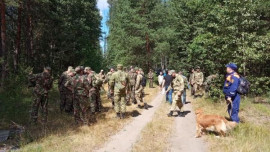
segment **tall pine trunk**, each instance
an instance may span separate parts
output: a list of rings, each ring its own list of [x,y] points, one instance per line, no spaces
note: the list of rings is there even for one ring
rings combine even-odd
[[[16,73],[18,69],[19,59],[19,55],[21,51],[20,52],[21,46],[20,48],[21,44],[21,20],[22,8],[22,4],[21,0],[19,0],[18,16],[17,27],[16,43],[16,45],[14,53],[14,60],[13,58],[14,62],[13,60],[14,66],[14,70]]]
[[[1,75],[2,73],[1,78],[1,87],[3,87],[3,84],[6,77],[6,62],[7,64],[6,58],[7,60],[6,51],[7,51],[6,48],[6,27],[5,10],[5,1],[3,0],[1,0],[1,41],[2,49],[1,56],[2,64]]]
[[[33,57],[33,33],[32,18],[32,14],[31,7],[32,3],[31,0],[27,0],[27,39],[26,44],[27,54],[26,52],[27,56],[27,62],[29,66],[30,63],[30,58]]]

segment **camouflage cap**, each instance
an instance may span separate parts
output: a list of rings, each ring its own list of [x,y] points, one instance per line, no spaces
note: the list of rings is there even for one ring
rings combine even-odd
[[[85,67],[85,70],[91,70],[91,68],[89,67]]]
[[[73,68],[68,71],[71,73],[75,73],[75,70]]]
[[[134,68],[136,71],[140,69],[137,67]]]
[[[122,69],[123,67],[123,65],[122,64],[118,64],[117,67],[117,69]]]
[[[69,70],[73,69],[73,67],[71,66],[69,66],[68,69]]]
[[[75,69],[76,74],[77,73],[81,71],[81,67],[79,66],[78,65]]]
[[[47,66],[48,67],[43,68],[49,71],[51,71],[51,68]]]
[[[171,75],[172,74],[177,72],[174,70],[170,70]]]
[[[200,66],[196,66],[196,69],[200,69]]]

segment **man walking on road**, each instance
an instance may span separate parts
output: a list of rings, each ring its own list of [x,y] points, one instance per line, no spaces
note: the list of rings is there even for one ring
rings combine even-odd
[[[177,107],[179,108],[178,115],[180,117],[184,117],[184,115],[181,111],[184,105],[183,104],[181,100],[181,95],[183,94],[184,88],[184,80],[182,76],[177,74],[176,73],[173,69],[171,72],[172,74],[173,80],[171,84],[166,91],[168,92],[168,91],[172,89],[174,90],[173,93],[173,100],[168,117],[172,117],[173,116],[173,112],[177,109]]]
[[[193,68],[192,67],[189,79],[189,83],[191,86],[191,96],[195,95],[194,94],[194,86],[193,88],[194,80],[194,72],[195,72]]]
[[[144,91],[143,93],[144,89],[143,81],[144,77],[143,79],[143,74],[142,74],[143,72],[141,68],[137,71],[137,74],[135,88],[135,94],[136,100],[138,104],[138,106],[139,108],[144,107],[146,109],[148,109],[148,105],[144,102],[143,98],[144,96]]]
[[[127,90],[129,93],[129,81],[128,76],[126,72],[122,71],[123,67],[123,65],[122,64],[118,64],[117,67],[117,72],[113,73],[112,75],[109,83],[110,83],[112,93],[114,94],[114,100],[115,104],[114,109],[115,107],[116,117],[122,119],[126,118],[125,117],[126,107],[126,98]]]
[[[170,72],[169,70],[168,75],[167,74],[164,78],[163,85],[164,88],[165,86],[165,90],[168,90],[168,92],[166,92],[166,101],[170,103],[171,105],[172,103],[172,95],[173,91],[172,87],[169,91],[168,88],[170,86],[173,79],[172,75],[171,74],[171,70]]]

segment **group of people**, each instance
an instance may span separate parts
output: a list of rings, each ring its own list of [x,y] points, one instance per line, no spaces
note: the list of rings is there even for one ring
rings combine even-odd
[[[138,104],[139,109],[140,108],[148,109],[148,105],[143,101],[144,93],[144,88],[146,85],[146,78],[142,69],[137,67],[133,68],[132,65],[129,70],[123,69],[123,65],[119,64],[116,71],[112,67],[106,76],[102,70],[98,74],[89,67],[79,66],[74,69],[71,65],[66,71],[62,73],[58,81],[58,87],[60,94],[60,111],[75,115],[74,116],[76,124],[82,124],[87,125],[96,122],[96,113],[101,112],[102,106],[100,92],[103,88],[103,84],[108,83],[108,91],[107,96],[111,101],[116,113],[116,117],[121,119],[125,118],[126,109],[126,105],[131,104]],[[29,80],[31,87],[34,87],[33,94],[34,95],[31,113],[31,123],[37,123],[38,117],[38,111],[40,107],[42,124],[47,122],[48,108],[48,91],[52,88],[53,82],[51,75],[51,67],[45,67],[43,73],[35,74],[30,73]],[[153,87],[153,82],[154,74],[152,70],[148,73],[149,87]]]
[[[70,66],[67,71],[63,72],[59,79],[58,84],[60,95],[60,108],[61,112],[66,112],[74,115],[75,122],[78,124],[88,125],[92,123],[96,122],[96,113],[101,112],[102,106],[100,92],[103,87],[103,84],[108,83],[108,91],[107,96],[111,101],[115,111],[117,118],[122,119],[126,117],[126,105],[131,104],[138,104],[138,108],[148,109],[148,105],[144,100],[144,89],[146,85],[146,79],[149,79],[149,88],[153,87],[153,83],[155,74],[151,69],[146,78],[142,69],[137,67],[133,68],[132,65],[129,70],[123,68],[123,65],[119,64],[117,66],[117,72],[112,67],[106,76],[102,70],[98,74],[89,67],[78,66],[74,69]],[[204,76],[199,67],[196,67],[195,70],[192,70],[190,75],[189,80],[183,75],[181,71],[177,73],[175,70],[171,70],[167,73],[163,74],[161,71],[158,77],[158,82],[161,89],[164,88],[166,93],[166,100],[172,104],[168,114],[169,117],[173,116],[173,112],[177,111],[179,117],[184,117],[183,108],[186,102],[186,90],[191,88],[191,93],[195,98],[203,96],[203,88]],[[53,87],[53,80],[51,76],[51,67],[45,67],[43,72],[38,74],[30,73],[29,78],[30,86],[34,87],[33,92],[34,97],[33,100],[31,114],[31,123],[37,123],[38,117],[38,110],[41,109],[41,117],[42,123],[47,123],[48,107],[48,91]],[[238,111],[239,113],[240,96],[237,92],[237,85],[239,85],[239,76],[236,72],[237,68],[236,64],[230,64],[226,66],[228,75],[227,75],[223,90],[228,104],[228,111],[233,121],[239,122]]]
[[[166,94],[166,101],[168,101],[171,105],[170,111],[168,115],[170,117],[172,116],[174,111],[178,108],[180,109],[177,111],[179,116],[184,116],[183,109],[183,108],[186,103],[186,90],[190,88],[191,88],[191,92],[194,97],[194,98],[203,96],[203,86],[204,76],[202,72],[200,71],[200,67],[196,67],[196,70],[192,69],[189,80],[188,80],[186,76],[183,75],[182,71],[179,71],[178,73],[174,70],[170,70],[166,72],[160,72],[159,76],[158,77],[158,81],[160,88],[160,90],[162,90],[167,93]]]
[[[208,89],[210,83],[219,76],[216,74],[208,76],[204,83],[204,74],[201,72],[200,67],[195,67],[197,68],[191,70],[189,81],[187,81],[187,78],[183,75],[181,71],[178,74],[175,70],[171,70],[164,76],[161,71],[158,77],[159,84],[161,89],[164,88],[166,93],[166,100],[171,103],[171,107],[168,114],[169,117],[173,116],[173,113],[176,111],[180,117],[184,117],[184,106],[186,102],[186,89],[191,88],[191,94],[195,98],[204,96],[204,88]],[[240,105],[240,93],[238,92],[238,88],[240,84],[240,76],[237,72],[238,68],[236,64],[231,63],[226,65],[226,71],[227,73],[223,88],[223,92],[225,96],[225,100],[227,101],[227,107],[230,118],[233,122],[239,123],[240,121],[238,114]]]

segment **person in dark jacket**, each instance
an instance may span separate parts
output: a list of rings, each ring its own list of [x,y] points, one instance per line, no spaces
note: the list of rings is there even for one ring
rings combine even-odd
[[[239,74],[236,72],[238,68],[237,69],[237,65],[233,63],[230,63],[226,65],[227,70],[226,68],[227,73],[226,78],[223,89],[223,93],[225,94],[225,98],[228,104],[228,112],[232,121],[239,123],[240,121],[238,114],[239,113],[240,101],[240,95],[237,91],[238,85],[239,87],[240,82],[239,78],[240,78]]]

